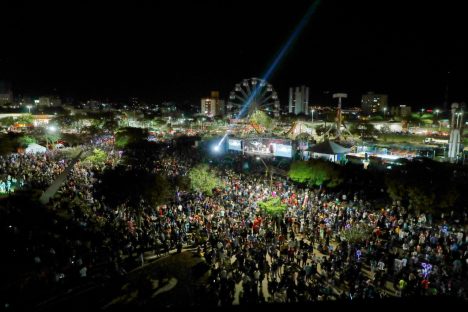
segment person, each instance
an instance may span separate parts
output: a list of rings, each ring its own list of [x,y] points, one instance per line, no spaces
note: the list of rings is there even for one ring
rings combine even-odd
[[[398,288],[400,292],[400,296],[402,297],[406,296],[406,288],[408,283],[402,278],[400,280],[399,279]]]
[[[183,244],[182,246],[182,241],[179,241],[177,244],[177,253],[181,253],[182,252]]]

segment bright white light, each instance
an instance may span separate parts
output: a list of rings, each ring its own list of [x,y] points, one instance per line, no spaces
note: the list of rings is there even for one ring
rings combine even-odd
[[[213,149],[215,152],[219,152],[220,148],[217,144],[216,146],[213,147]]]
[[[50,132],[54,132],[58,129],[54,126],[49,126],[48,129]]]

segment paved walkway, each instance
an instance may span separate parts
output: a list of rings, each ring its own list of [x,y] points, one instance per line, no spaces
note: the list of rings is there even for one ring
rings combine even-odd
[[[47,204],[52,197],[54,196],[66,179],[68,174],[72,170],[74,165],[80,158],[83,152],[82,150],[81,150],[76,157],[72,159],[72,160],[65,170],[60,174],[40,197],[40,202],[43,204]]]

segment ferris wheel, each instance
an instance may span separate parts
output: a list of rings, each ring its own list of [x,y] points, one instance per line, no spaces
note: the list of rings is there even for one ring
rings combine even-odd
[[[280,112],[280,104],[277,93],[273,88],[273,86],[265,80],[257,78],[252,78],[248,79],[244,79],[242,82],[236,84],[234,89],[230,94],[226,108],[229,115],[233,118],[240,119],[252,115],[256,110],[260,110],[273,117],[278,117]],[[245,106],[250,99],[251,101],[247,108]]]

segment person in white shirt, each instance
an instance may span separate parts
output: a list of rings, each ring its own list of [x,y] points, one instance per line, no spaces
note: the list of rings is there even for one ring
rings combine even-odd
[[[378,264],[378,268],[380,271],[384,271],[385,269],[385,263],[381,260],[379,260]]]
[[[84,278],[88,277],[87,276],[87,267],[85,266],[83,266],[80,270],[79,272],[81,277]]]

